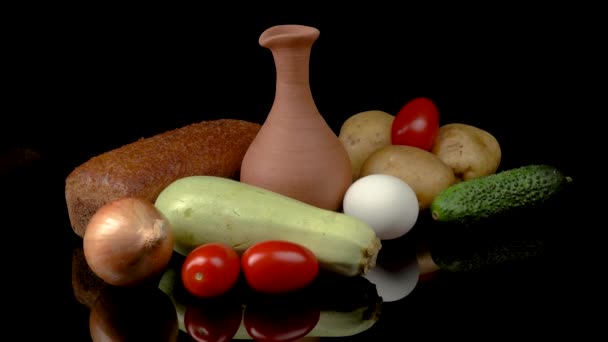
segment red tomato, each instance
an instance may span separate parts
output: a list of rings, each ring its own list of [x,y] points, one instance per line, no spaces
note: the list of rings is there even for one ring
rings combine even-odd
[[[320,309],[309,305],[305,305],[301,303],[291,303],[287,301],[283,304],[261,303],[253,303],[246,306],[243,317],[243,324],[250,337],[259,342],[285,342],[294,341],[306,336],[318,323],[320,316]]]
[[[391,138],[393,145],[405,145],[417,147],[429,151],[432,149],[439,127],[439,112],[434,102],[427,98],[423,97],[419,97],[412,100],[402,107],[395,117],[392,126]]]
[[[286,293],[301,289],[310,284],[318,274],[319,268],[318,262],[315,255],[307,248],[298,244],[287,241],[277,240],[268,240],[250,246],[243,254],[241,258],[242,262],[241,268],[246,281],[250,287],[259,292],[273,294]]]
[[[220,243],[209,243],[197,247],[190,252],[186,257],[182,266],[181,275],[184,287],[192,294],[197,297],[215,297],[226,293],[235,285],[238,280],[240,273],[240,259],[235,250],[228,246]]]
[[[230,341],[234,337],[240,326],[243,314],[241,304],[236,301],[223,301],[220,303],[190,303],[186,308],[184,315],[184,325],[187,332],[196,342],[211,342]]]

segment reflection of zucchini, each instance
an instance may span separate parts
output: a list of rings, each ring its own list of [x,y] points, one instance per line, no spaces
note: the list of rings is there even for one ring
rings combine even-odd
[[[352,336],[369,329],[378,321],[382,302],[373,284],[361,276],[353,277],[330,276],[320,275],[317,280],[307,288],[299,292],[281,296],[281,301],[285,303],[294,301],[298,303],[306,303],[320,309],[320,315],[318,323],[307,336],[315,337],[331,337]],[[196,299],[190,296],[181,284],[180,275],[181,255],[173,260],[161,279],[158,287],[170,296],[174,303],[176,308],[180,330],[186,331],[184,323],[184,314],[188,304]],[[227,296],[235,296],[242,301],[244,310],[251,303],[259,304],[266,300],[275,301],[271,297],[267,297],[254,293],[240,282],[235,289]],[[251,339],[242,322],[234,338],[235,339]]]

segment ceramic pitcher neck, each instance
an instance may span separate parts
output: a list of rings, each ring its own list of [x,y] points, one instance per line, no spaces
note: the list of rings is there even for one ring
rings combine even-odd
[[[313,105],[309,81],[309,65],[312,46],[319,35],[319,30],[313,27],[298,25],[279,25],[270,28],[263,32],[259,39],[260,45],[271,50],[274,59],[276,71],[276,87],[275,104],[282,101],[293,102],[300,105],[301,104]]]
[[[300,86],[309,87],[309,75],[310,47],[297,47],[275,48],[271,50],[274,58],[276,71],[276,81],[278,85]]]
[[[319,114],[313,98],[309,81],[309,71],[310,47],[290,47],[273,49],[273,55],[275,60],[276,74],[276,80],[275,95],[272,113],[279,112],[282,119],[293,118],[303,118]]]

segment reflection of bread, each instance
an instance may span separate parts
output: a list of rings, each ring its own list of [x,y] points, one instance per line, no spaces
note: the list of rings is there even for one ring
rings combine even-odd
[[[192,175],[211,175],[229,178],[238,177],[242,160],[246,151],[260,128],[260,124],[232,119],[220,119],[196,123],[136,141],[94,157],[76,168],[66,177],[65,194],[69,218],[74,232],[81,238],[84,234],[87,223],[96,210],[109,201],[125,196],[132,196],[154,201],[160,192],[173,181],[179,178]]]
[[[75,298],[82,304],[90,309],[99,295],[101,291],[107,284],[101,279],[95,275],[88,265],[84,255],[84,251],[82,247],[77,247],[73,249],[72,260],[72,287]]]

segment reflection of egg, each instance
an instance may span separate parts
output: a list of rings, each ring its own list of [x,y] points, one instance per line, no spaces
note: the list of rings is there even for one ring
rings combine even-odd
[[[383,174],[371,174],[358,179],[347,189],[343,201],[343,213],[358,218],[370,225],[374,230],[379,238],[383,240],[395,239],[404,235],[415,225],[419,212],[419,205],[415,192],[406,182],[395,176]]]
[[[394,266],[391,267],[379,264],[363,276],[376,286],[379,296],[382,297],[383,302],[391,302],[400,300],[408,296],[416,287],[418,283],[420,273],[420,269],[415,258],[408,258],[407,260],[396,267]]]

